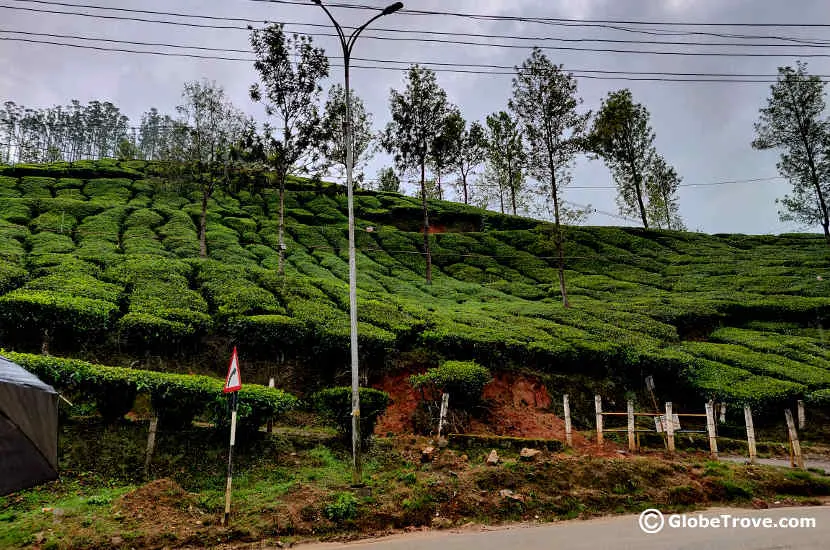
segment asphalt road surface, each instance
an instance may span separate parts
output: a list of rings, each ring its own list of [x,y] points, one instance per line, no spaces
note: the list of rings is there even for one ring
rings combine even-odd
[[[725,513],[740,522],[761,522],[766,518],[775,525],[781,518],[815,518],[815,527],[795,528],[765,527],[726,527],[692,528],[670,527],[671,518],[664,516],[664,528],[656,534],[645,534],[639,526],[639,515],[620,516],[584,521],[576,520],[535,527],[516,527],[470,532],[434,532],[395,536],[367,542],[321,544],[301,546],[301,550],[553,550],[565,549],[572,550],[774,550],[784,549],[823,550],[830,548],[830,506],[819,507],[783,508],[760,510],[721,508],[686,514],[687,520],[694,518],[721,519]],[[656,518],[650,518],[646,526],[658,526]]]

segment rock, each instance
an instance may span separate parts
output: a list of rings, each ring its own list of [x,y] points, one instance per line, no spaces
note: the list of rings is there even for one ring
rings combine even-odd
[[[432,518],[431,523],[431,527],[439,529],[444,529],[452,527],[453,523],[450,519],[443,517],[437,516]]]
[[[431,462],[435,455],[435,447],[430,446],[423,449],[421,455],[421,462]]]
[[[499,491],[500,497],[504,499],[508,499],[520,502],[524,502],[526,498],[522,495],[514,493],[511,489],[503,489]]]
[[[765,509],[769,508],[769,506],[766,501],[763,500],[758,498],[756,498],[752,500],[752,505],[754,509]]]
[[[111,544],[114,546],[118,546],[122,544],[123,544],[124,540],[122,537],[118,536],[113,536],[111,539]]]
[[[542,452],[537,449],[526,448],[522,448],[520,452],[520,459],[526,461],[532,461],[536,459]]]
[[[624,455],[624,456],[628,454],[626,451],[622,450],[616,450],[617,454]]]
[[[467,462],[468,461],[468,457],[466,454],[462,454],[459,458],[459,461],[463,462]]]
[[[489,465],[493,466],[498,465],[499,461],[499,457],[497,452],[494,448],[489,454],[486,460],[486,464]]]
[[[438,443],[438,447],[442,449],[447,447],[448,445],[448,440],[442,437],[442,438],[439,439]]]

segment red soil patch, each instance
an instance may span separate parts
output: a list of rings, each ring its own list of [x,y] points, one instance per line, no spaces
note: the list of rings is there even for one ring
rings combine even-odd
[[[409,382],[409,372],[385,377],[382,381],[379,389],[388,393],[392,401],[383,416],[379,418],[375,428],[375,435],[413,433],[413,416],[417,406],[419,395]]]
[[[536,377],[509,373],[500,373],[495,376],[493,381],[485,387],[483,396],[491,405],[491,423],[485,424],[477,420],[472,421],[471,433],[492,434],[503,436],[565,440],[564,420],[548,410],[553,402],[545,385]],[[574,447],[583,448],[589,444],[581,434],[572,432]]]
[[[552,399],[545,385],[536,377],[511,373],[500,373],[484,388],[483,397],[491,406],[491,418],[489,423],[473,420],[470,433],[542,439],[565,440],[564,421],[550,410]],[[413,430],[413,417],[420,396],[409,383],[409,372],[384,377],[378,388],[390,394],[392,402],[383,416],[379,418],[375,428],[375,433],[382,436],[388,434],[411,434]],[[615,454],[615,446],[606,444],[606,448],[600,449],[575,430],[572,434],[574,447],[595,454]]]

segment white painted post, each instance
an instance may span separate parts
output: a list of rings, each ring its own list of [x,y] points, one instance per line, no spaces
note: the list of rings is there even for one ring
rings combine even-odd
[[[664,429],[666,430],[668,442],[668,452],[675,452],[674,426],[673,419],[672,406],[672,402],[666,402],[665,423]]]
[[[597,443],[602,446],[603,440],[603,429],[602,406],[602,399],[600,395],[595,395],[596,422],[596,427]]]
[[[442,429],[444,424],[448,408],[449,393],[443,393],[440,411],[438,429],[438,437],[439,441],[441,438]]]
[[[636,451],[635,432],[635,425],[634,408],[633,401],[628,400],[627,405],[627,410],[628,424],[627,428],[628,434],[628,447],[630,452]]]
[[[715,427],[714,414],[714,406],[712,402],[707,402],[705,406],[707,426],[707,430],[709,439],[711,459],[718,460],[718,452]]]
[[[744,406],[744,411],[746,428],[748,445],[749,461],[753,465],[756,461],[757,453],[756,446],[754,428],[751,410],[750,406]]]
[[[563,397],[564,418],[565,422],[565,431],[566,443],[569,447],[573,445],[572,436],[571,413],[570,415],[569,397],[567,393]]]
[[[237,418],[238,399],[238,395],[235,391],[232,395],[231,425],[230,438],[229,454],[225,502],[225,510],[222,524],[226,527],[229,523],[231,500],[232,482],[233,470],[233,451],[235,443],[235,438]]]
[[[797,400],[797,408],[798,430],[804,430],[806,423],[805,406],[803,400]]]
[[[149,470],[154,452],[158,422],[158,415],[154,410],[150,421],[149,430],[146,453],[145,457],[144,474],[145,479],[149,479]]]
[[[785,417],[788,429],[790,442],[793,455],[794,455],[794,465],[801,469],[805,468],[804,462],[792,414],[790,410],[786,408],[785,413]]]
[[[267,430],[268,434],[273,433],[273,418],[269,418],[267,422]],[[269,382],[268,387],[270,388],[274,388],[275,386],[275,379],[272,375],[269,379]]]

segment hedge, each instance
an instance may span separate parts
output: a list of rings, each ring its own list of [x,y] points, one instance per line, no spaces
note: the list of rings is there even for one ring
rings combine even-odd
[[[228,399],[222,392],[225,380],[201,375],[185,375],[126,368],[102,366],[78,360],[39,355],[10,352],[0,349],[0,354],[20,365],[59,390],[72,394],[76,394],[95,402],[101,415],[107,414],[110,420],[119,418],[132,408],[135,395],[141,393],[149,395],[161,422],[167,426],[188,424],[194,417],[204,412],[210,413],[213,421],[221,429],[228,421],[223,411]],[[240,428],[252,430],[257,429],[269,419],[283,414],[297,405],[297,399],[283,390],[245,383],[239,393],[239,414]]]
[[[58,329],[66,333],[91,337],[109,328],[118,309],[115,304],[102,300],[77,297],[49,291],[18,289],[0,297],[0,323],[5,328],[42,331]]]
[[[348,440],[351,436],[352,416],[352,387],[334,387],[315,392],[308,400],[312,408],[333,423],[344,440]],[[360,403],[360,431],[361,439],[365,442],[371,438],[377,420],[385,411],[390,402],[389,395],[385,392],[371,388],[360,387],[359,391]]]
[[[484,387],[491,379],[490,370],[472,361],[447,361],[438,367],[429,369],[425,373],[410,376],[412,387],[435,390],[449,394],[455,407],[464,408],[475,404],[480,401]]]

